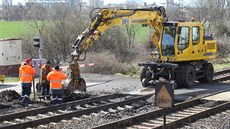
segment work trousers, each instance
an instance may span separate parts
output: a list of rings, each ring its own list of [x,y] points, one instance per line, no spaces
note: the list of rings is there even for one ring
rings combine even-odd
[[[29,100],[30,101],[29,97],[31,93],[31,83],[21,83],[22,91],[22,97],[21,95],[22,99],[22,103],[24,104],[28,104]]]
[[[41,88],[41,92],[42,96],[47,97],[47,99],[50,99],[50,92],[49,94],[50,90],[50,85],[45,83],[43,84],[42,84]]]
[[[62,104],[62,89],[53,89],[51,88],[52,99],[52,103],[53,105],[58,104]]]

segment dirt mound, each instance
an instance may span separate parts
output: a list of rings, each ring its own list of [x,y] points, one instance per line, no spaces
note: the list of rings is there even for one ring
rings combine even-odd
[[[12,101],[20,99],[21,96],[14,90],[7,90],[0,92],[0,102],[12,102]]]

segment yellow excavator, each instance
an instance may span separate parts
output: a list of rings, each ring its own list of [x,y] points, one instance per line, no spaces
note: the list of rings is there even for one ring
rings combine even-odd
[[[149,26],[153,29],[152,40],[157,48],[156,51],[150,52],[150,57],[152,57],[152,61],[138,63],[138,65],[143,67],[140,77],[143,86],[145,87],[154,85],[162,78],[168,81],[174,81],[177,87],[188,87],[193,86],[196,80],[200,82],[211,82],[213,79],[213,75],[214,71],[213,66],[209,61],[211,59],[215,59],[217,56],[217,44],[213,37],[204,35],[204,30],[202,23],[194,21],[187,22],[181,21],[168,21],[166,15],[164,7],[153,7],[155,8],[132,9],[112,9],[104,8],[99,10],[94,17],[91,17],[91,22],[87,29],[77,38],[73,46],[74,50],[71,55],[70,67],[72,71],[70,79],[66,81],[64,87],[69,92],[76,90],[86,91],[86,88],[84,79],[80,77],[78,62],[85,59],[86,55],[84,57],[80,56],[92,45],[109,27],[114,26],[123,25],[140,24],[144,26]]]

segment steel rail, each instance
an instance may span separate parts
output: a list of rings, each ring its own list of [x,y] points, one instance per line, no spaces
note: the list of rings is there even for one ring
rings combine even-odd
[[[227,74],[230,74],[230,68],[226,68],[228,69],[217,71],[215,72],[214,75],[213,81],[216,82],[221,82],[225,81],[230,80],[230,75]],[[226,74],[228,75],[225,75]]]
[[[230,73],[230,68],[227,68],[227,69],[216,71],[214,72],[214,76],[221,75],[221,74]]]
[[[96,112],[103,110],[107,110],[111,108],[115,108],[115,107],[127,105],[133,103],[134,103],[140,100],[144,100],[152,96],[152,94],[148,94],[148,95],[133,97],[135,98],[129,98],[125,100],[120,102],[110,103],[102,105],[100,105],[96,107],[89,108],[80,110],[77,110],[72,112],[60,114],[53,116],[48,116],[44,118],[39,119],[25,122],[20,123],[6,126],[0,127],[0,129],[17,129],[21,128],[34,127],[43,124],[43,125],[48,123],[51,122],[57,122],[64,119],[68,119],[74,117],[82,115],[86,115],[91,113]]]
[[[227,74],[228,75],[223,75],[227,73],[224,73],[213,77],[213,81],[216,82],[221,82],[225,81],[230,80],[230,72],[228,73]]]
[[[24,118],[24,117],[33,115],[45,113],[51,111],[59,110],[60,109],[64,109],[68,107],[79,105],[90,103],[99,102],[97,101],[102,101],[118,97],[119,96],[121,96],[121,94],[113,94],[111,95],[102,96],[98,97],[94,97],[80,100],[64,103],[59,105],[50,106],[46,107],[38,108],[33,109],[21,112],[8,114],[6,115],[1,115],[0,118],[0,122],[11,120],[17,118]]]
[[[213,114],[213,113],[223,111],[230,108],[230,102],[228,101],[223,103],[219,105],[218,105],[206,110],[199,113],[196,113],[196,114],[185,117],[178,120],[172,121],[174,122],[169,122],[166,124],[166,128],[175,128],[176,126],[177,125],[183,123],[191,122],[192,121],[197,120],[197,118],[201,118],[208,115]],[[152,129],[162,129],[164,128],[162,124],[161,126],[155,127]]]
[[[142,114],[141,114],[126,118],[116,121],[112,122],[97,126],[91,128],[94,129],[104,129],[104,128],[108,129],[123,128],[132,125],[139,123],[137,122],[141,122],[155,118],[161,116],[163,116],[163,110],[162,108],[157,110],[152,111]],[[189,107],[197,105],[201,102],[202,99],[207,97],[215,95],[220,93],[225,92],[230,90],[230,88],[220,91],[207,95],[190,100],[176,104],[175,105],[173,108],[168,108],[167,110],[167,114]],[[228,102],[221,105],[215,107],[209,111],[208,111],[204,113],[209,113],[214,111],[218,111],[218,110],[220,107],[227,108],[223,106],[227,106],[228,107],[230,106],[229,102]],[[196,114],[198,115],[191,116],[191,119],[193,119],[199,116],[204,116],[201,114],[202,115]],[[167,126],[171,126],[173,125],[175,126],[175,123],[172,123],[167,125]],[[186,119],[180,121],[187,121],[190,119],[188,118]],[[163,128],[163,126],[158,127],[161,128]],[[176,124],[179,123],[181,122],[177,122]],[[163,122],[162,123],[163,125]]]

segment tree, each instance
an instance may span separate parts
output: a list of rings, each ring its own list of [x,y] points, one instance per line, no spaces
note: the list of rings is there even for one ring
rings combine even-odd
[[[206,29],[206,33],[214,33],[217,35],[228,34],[230,35],[229,29],[226,29],[230,27],[228,26],[229,12],[229,4],[230,0],[196,0],[195,2],[194,0],[193,6],[196,8],[192,8],[190,9],[191,15],[195,16],[195,18],[199,21],[203,21]]]
[[[11,21],[12,9],[13,9],[12,0],[4,0],[2,4],[2,12],[3,20],[9,21],[10,19]]]

